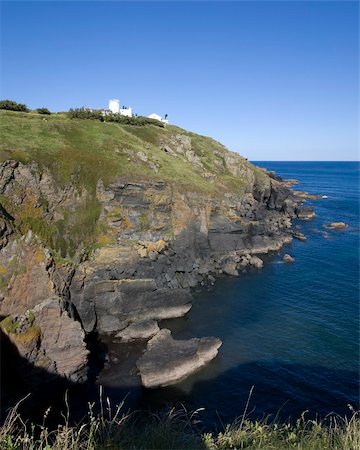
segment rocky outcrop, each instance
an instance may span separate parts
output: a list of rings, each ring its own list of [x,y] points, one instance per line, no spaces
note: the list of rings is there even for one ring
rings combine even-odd
[[[314,218],[315,217],[315,213],[313,209],[307,207],[303,207],[301,208],[297,208],[296,213],[298,218],[301,219],[306,220],[310,220]]]
[[[198,370],[217,356],[218,350],[222,343],[220,339],[214,338],[196,338],[188,340],[174,340],[169,329],[162,329],[148,342],[146,350],[144,354],[137,362],[137,366],[139,370],[142,383],[145,387],[152,388],[161,387],[173,384],[185,378]]]
[[[84,381],[87,376],[87,360],[88,352],[85,342],[85,335],[79,322],[72,320],[66,311],[61,309],[61,298],[53,297],[43,301],[30,310],[21,315],[10,315],[0,323],[0,327],[8,336],[11,342],[17,347],[19,354],[32,364],[36,368],[46,369],[47,372],[63,376],[73,382]]]

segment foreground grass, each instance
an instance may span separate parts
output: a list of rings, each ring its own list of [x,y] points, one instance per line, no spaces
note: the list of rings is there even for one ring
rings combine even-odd
[[[70,426],[68,418],[64,416],[64,424],[50,431],[46,424],[46,414],[41,425],[28,424],[22,420],[15,407],[9,414],[0,432],[0,449],[5,450],[110,450],[136,450],[195,449],[216,450],[236,449],[267,450],[299,449],[308,450],[358,450],[360,446],[360,421],[359,414],[354,412],[351,418],[332,417],[325,421],[305,419],[304,415],[294,424],[287,423],[283,424],[265,419],[261,421],[251,421],[243,417],[228,426],[221,433],[204,433],[200,431],[196,413],[190,415],[183,411],[172,410],[163,415],[136,413],[126,414],[122,413],[122,404],[112,413],[109,400],[101,409],[101,413],[96,417],[90,404],[89,414],[83,421],[75,426]]]

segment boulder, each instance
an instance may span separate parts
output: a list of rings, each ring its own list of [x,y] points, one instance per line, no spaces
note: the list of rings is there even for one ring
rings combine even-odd
[[[299,219],[308,220],[313,219],[315,216],[315,211],[308,207],[301,207],[296,210],[296,214]]]
[[[122,342],[129,342],[137,340],[147,340],[153,337],[157,333],[158,333],[160,329],[157,322],[154,320],[144,320],[144,321],[133,323],[123,330],[116,334],[115,338],[120,338]]]
[[[236,268],[237,264],[235,261],[229,260],[231,261],[227,261],[222,268],[223,272],[224,273],[231,276],[238,276],[239,274],[237,269]]]
[[[195,338],[188,340],[174,340],[169,329],[162,329],[148,342],[146,351],[143,355],[137,362],[137,366],[139,370],[143,387],[152,388],[162,387],[176,383],[192,374],[216,357],[218,350],[222,343],[220,339],[211,337],[201,338]]]
[[[293,263],[295,260],[291,255],[287,254],[286,253],[283,257],[283,261],[286,263]]]
[[[263,266],[263,262],[260,258],[255,255],[253,256],[252,256],[250,260],[250,264],[256,268],[262,268]]]

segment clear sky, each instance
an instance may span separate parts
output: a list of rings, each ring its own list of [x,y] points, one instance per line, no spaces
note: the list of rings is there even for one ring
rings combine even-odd
[[[29,2],[1,2],[1,62],[2,66],[1,97],[25,103],[32,108],[45,106],[54,111],[84,106],[106,107],[109,98],[119,98],[121,103],[133,107],[138,114],[167,113],[171,122],[190,130],[213,137],[252,160],[358,160],[359,5],[357,1],[319,1],[213,2],[83,2]]]

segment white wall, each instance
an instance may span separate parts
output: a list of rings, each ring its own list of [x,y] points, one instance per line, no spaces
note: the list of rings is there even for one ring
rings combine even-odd
[[[120,101],[117,99],[112,99],[110,100],[109,101],[109,108],[111,111],[111,112],[115,114],[120,112]]]
[[[119,115],[125,116],[132,117],[132,108],[128,107],[130,108],[120,109],[119,113],[121,114]]]
[[[161,116],[155,113],[151,114],[147,117],[149,118],[161,121],[162,120]]]

